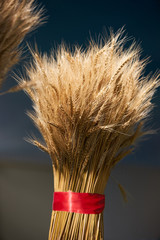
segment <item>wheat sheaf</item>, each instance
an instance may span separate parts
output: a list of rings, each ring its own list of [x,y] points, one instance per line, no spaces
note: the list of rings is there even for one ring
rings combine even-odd
[[[23,48],[19,47],[26,34],[33,30],[43,22],[44,18],[42,18],[43,9],[37,9],[36,4],[35,6],[34,0],[26,1],[28,0],[0,0],[0,88],[7,74],[12,67],[19,61],[21,54]]]
[[[29,139],[33,144],[49,154],[52,160],[54,180],[54,191],[63,192],[71,191],[81,193],[96,193],[103,194],[112,169],[118,162],[133,150],[137,139],[148,133],[144,126],[153,107],[152,97],[160,83],[158,72],[152,76],[144,76],[144,70],[147,60],[141,59],[140,56],[141,50],[134,42],[126,50],[125,45],[126,39],[121,30],[116,33],[111,33],[109,39],[102,40],[99,44],[91,40],[87,49],[76,47],[72,51],[62,44],[58,50],[53,51],[49,57],[32,50],[33,62],[27,70],[27,76],[18,84],[27,86],[25,90],[33,102],[33,111],[29,115],[43,136],[44,143],[36,139]],[[49,240],[67,239],[76,240],[104,239],[103,220],[103,213],[97,214],[83,214],[71,212],[52,211],[51,221],[49,235]]]

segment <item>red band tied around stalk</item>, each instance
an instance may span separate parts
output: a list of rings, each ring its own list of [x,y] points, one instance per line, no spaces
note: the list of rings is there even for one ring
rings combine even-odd
[[[53,206],[53,210],[56,211],[62,211],[79,213],[86,214],[97,214],[101,213],[104,209],[105,205],[105,195],[101,194],[93,193],[80,193],[69,191],[67,192],[54,192]]]

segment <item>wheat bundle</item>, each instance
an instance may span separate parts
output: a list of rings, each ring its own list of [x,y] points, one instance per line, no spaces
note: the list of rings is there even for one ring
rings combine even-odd
[[[34,29],[41,23],[42,23],[42,19],[40,20],[41,15],[42,17],[42,9],[40,10],[36,9],[34,2],[34,0],[26,1],[28,0],[1,0],[0,3],[0,87],[4,79],[8,71],[9,71],[12,66],[16,64],[19,60],[21,53],[19,46],[22,41],[27,33]]]
[[[29,115],[42,134],[45,144],[35,138],[30,139],[31,142],[49,154],[52,160],[54,180],[54,192],[77,193],[103,194],[112,169],[117,163],[134,149],[134,143],[141,136],[148,132],[144,129],[144,124],[153,106],[151,102],[152,97],[156,89],[159,85],[158,74],[152,76],[144,76],[144,68],[147,60],[140,60],[140,50],[134,42],[127,50],[124,46],[125,40],[120,30],[115,34],[111,33],[110,37],[99,44],[91,41],[88,48],[85,51],[78,47],[71,51],[62,45],[57,52],[53,52],[51,56],[42,55],[36,51],[32,51],[34,62],[27,70],[27,75],[20,83],[20,85],[31,83],[25,90],[32,100],[34,111],[29,113]],[[53,208],[49,234],[49,240],[68,239],[78,240],[79,239],[104,239],[103,226],[103,212],[96,214],[90,214],[67,211],[58,211]]]

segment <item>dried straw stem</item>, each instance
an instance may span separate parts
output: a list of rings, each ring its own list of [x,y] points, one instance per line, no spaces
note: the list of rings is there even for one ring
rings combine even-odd
[[[147,133],[144,129],[144,124],[153,106],[151,102],[152,97],[156,89],[159,85],[158,74],[151,77],[143,76],[143,72],[146,62],[145,60],[140,60],[140,49],[133,43],[129,49],[124,48],[125,39],[121,37],[121,30],[116,35],[112,34],[110,38],[104,42],[103,46],[95,43],[91,42],[89,48],[84,51],[76,47],[74,53],[62,46],[57,52],[52,54],[51,57],[43,56],[36,52],[32,52],[34,59],[34,63],[27,71],[28,75],[28,79],[24,79],[21,84],[34,84],[25,90],[31,98],[33,102],[34,113],[29,114],[40,131],[45,141],[43,145],[35,139],[31,140],[34,144],[48,152],[53,162],[54,186],[54,191],[66,191],[94,193],[98,193],[103,194],[112,169],[119,161],[133,150],[136,140],[143,135]],[[62,239],[80,240],[85,239],[103,239],[103,214],[83,214],[53,211],[52,214],[49,236],[49,240]]]
[[[9,71],[12,66],[16,64],[19,60],[21,52],[19,48],[19,46],[22,41],[27,33],[34,29],[41,23],[42,23],[42,18],[40,21],[40,18],[42,14],[42,9],[40,10],[36,10],[36,7],[33,0],[1,0],[0,3],[0,87],[4,79],[8,71]]]

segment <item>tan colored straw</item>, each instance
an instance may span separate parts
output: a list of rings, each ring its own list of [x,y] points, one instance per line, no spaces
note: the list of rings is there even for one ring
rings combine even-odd
[[[37,11],[34,2],[34,0],[26,1],[28,0],[1,0],[0,3],[0,87],[8,72],[19,60],[21,53],[19,46],[22,41],[27,33],[34,29],[39,25],[41,24],[43,19],[39,20],[42,15],[42,9],[38,10]]]
[[[153,75],[152,77],[143,75],[146,60],[140,60],[140,50],[134,42],[127,50],[124,46],[126,39],[122,37],[122,31],[119,31],[115,34],[111,33],[109,38],[100,44],[94,43],[92,40],[88,48],[84,50],[78,47],[73,51],[61,46],[58,51],[53,52],[49,58],[45,53],[42,57],[37,51],[32,51],[34,62],[27,71],[27,77],[23,79],[20,84],[33,84],[25,90],[33,102],[34,112],[28,113],[43,136],[44,143],[34,139],[29,140],[34,144],[49,154],[52,160],[54,179],[54,191],[64,192],[71,191],[81,193],[96,193],[103,194],[112,169],[117,163],[134,149],[134,145],[136,140],[143,135],[148,133],[144,128],[145,122],[153,106],[151,101],[156,89],[160,84],[158,74]],[[97,214],[83,214],[70,212],[52,211],[51,221],[49,235],[49,240],[79,240],[104,239],[103,226],[103,213]]]

